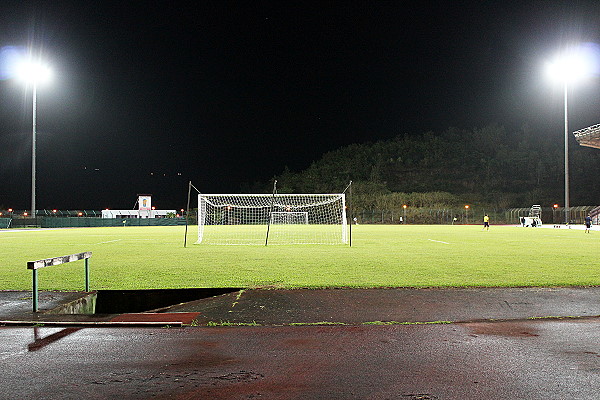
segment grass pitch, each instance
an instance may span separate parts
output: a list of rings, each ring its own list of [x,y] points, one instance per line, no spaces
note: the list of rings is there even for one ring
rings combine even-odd
[[[494,226],[488,231],[482,231],[480,226],[394,226],[360,225],[352,228],[353,246],[341,245],[220,246],[212,245],[195,245],[197,230],[192,226],[188,234],[188,248],[183,247],[184,227],[142,227],[86,228],[43,230],[0,230],[0,290],[31,290],[31,272],[25,265],[29,261],[87,251],[94,252],[90,262],[92,289],[137,289],[205,287],[250,287],[271,286],[288,288],[357,287],[454,287],[477,286],[583,286],[600,285],[600,232],[585,233],[580,230],[539,229]],[[83,261],[39,269],[39,290],[83,290],[84,280]]]

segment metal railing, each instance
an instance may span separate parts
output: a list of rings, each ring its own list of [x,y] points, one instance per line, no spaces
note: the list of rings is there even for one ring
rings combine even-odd
[[[92,252],[84,252],[82,253],[73,254],[65,256],[49,258],[35,261],[31,261],[27,263],[27,269],[31,269],[33,274],[32,277],[32,288],[33,312],[38,312],[38,269],[49,266],[58,265],[83,259],[85,262],[85,291],[89,293],[89,260],[92,256]]]

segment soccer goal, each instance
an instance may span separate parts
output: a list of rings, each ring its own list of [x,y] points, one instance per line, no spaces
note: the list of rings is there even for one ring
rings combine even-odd
[[[270,222],[273,226],[273,224],[301,224],[308,225],[308,212],[304,211],[305,212],[295,212],[289,211],[291,212],[271,212],[271,218]]]
[[[198,243],[225,245],[258,245],[273,244],[348,244],[345,194],[198,194]]]

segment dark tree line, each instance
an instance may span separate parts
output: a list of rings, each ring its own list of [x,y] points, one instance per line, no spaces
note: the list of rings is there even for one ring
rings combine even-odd
[[[429,132],[418,135],[399,135],[392,139],[369,143],[349,145],[327,153],[303,171],[293,172],[286,168],[277,178],[279,193],[305,193],[340,192],[352,179],[356,209],[379,208],[395,209],[407,203],[411,206],[432,207],[442,206],[449,207],[470,203],[496,208],[527,207],[533,204],[549,205],[564,202],[564,143],[559,132],[538,132],[526,127],[511,132],[500,125],[491,125],[470,130],[451,128],[439,134]],[[596,183],[600,173],[600,150],[581,147],[571,137],[570,148],[571,206],[600,204],[600,186]]]

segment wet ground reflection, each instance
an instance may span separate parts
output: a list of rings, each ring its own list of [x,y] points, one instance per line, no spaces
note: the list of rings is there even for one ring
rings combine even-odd
[[[83,328],[67,328],[63,329],[44,337],[41,337],[40,327],[34,327],[33,329],[34,341],[28,344],[28,350],[30,352],[39,350],[69,335],[82,329]]]

